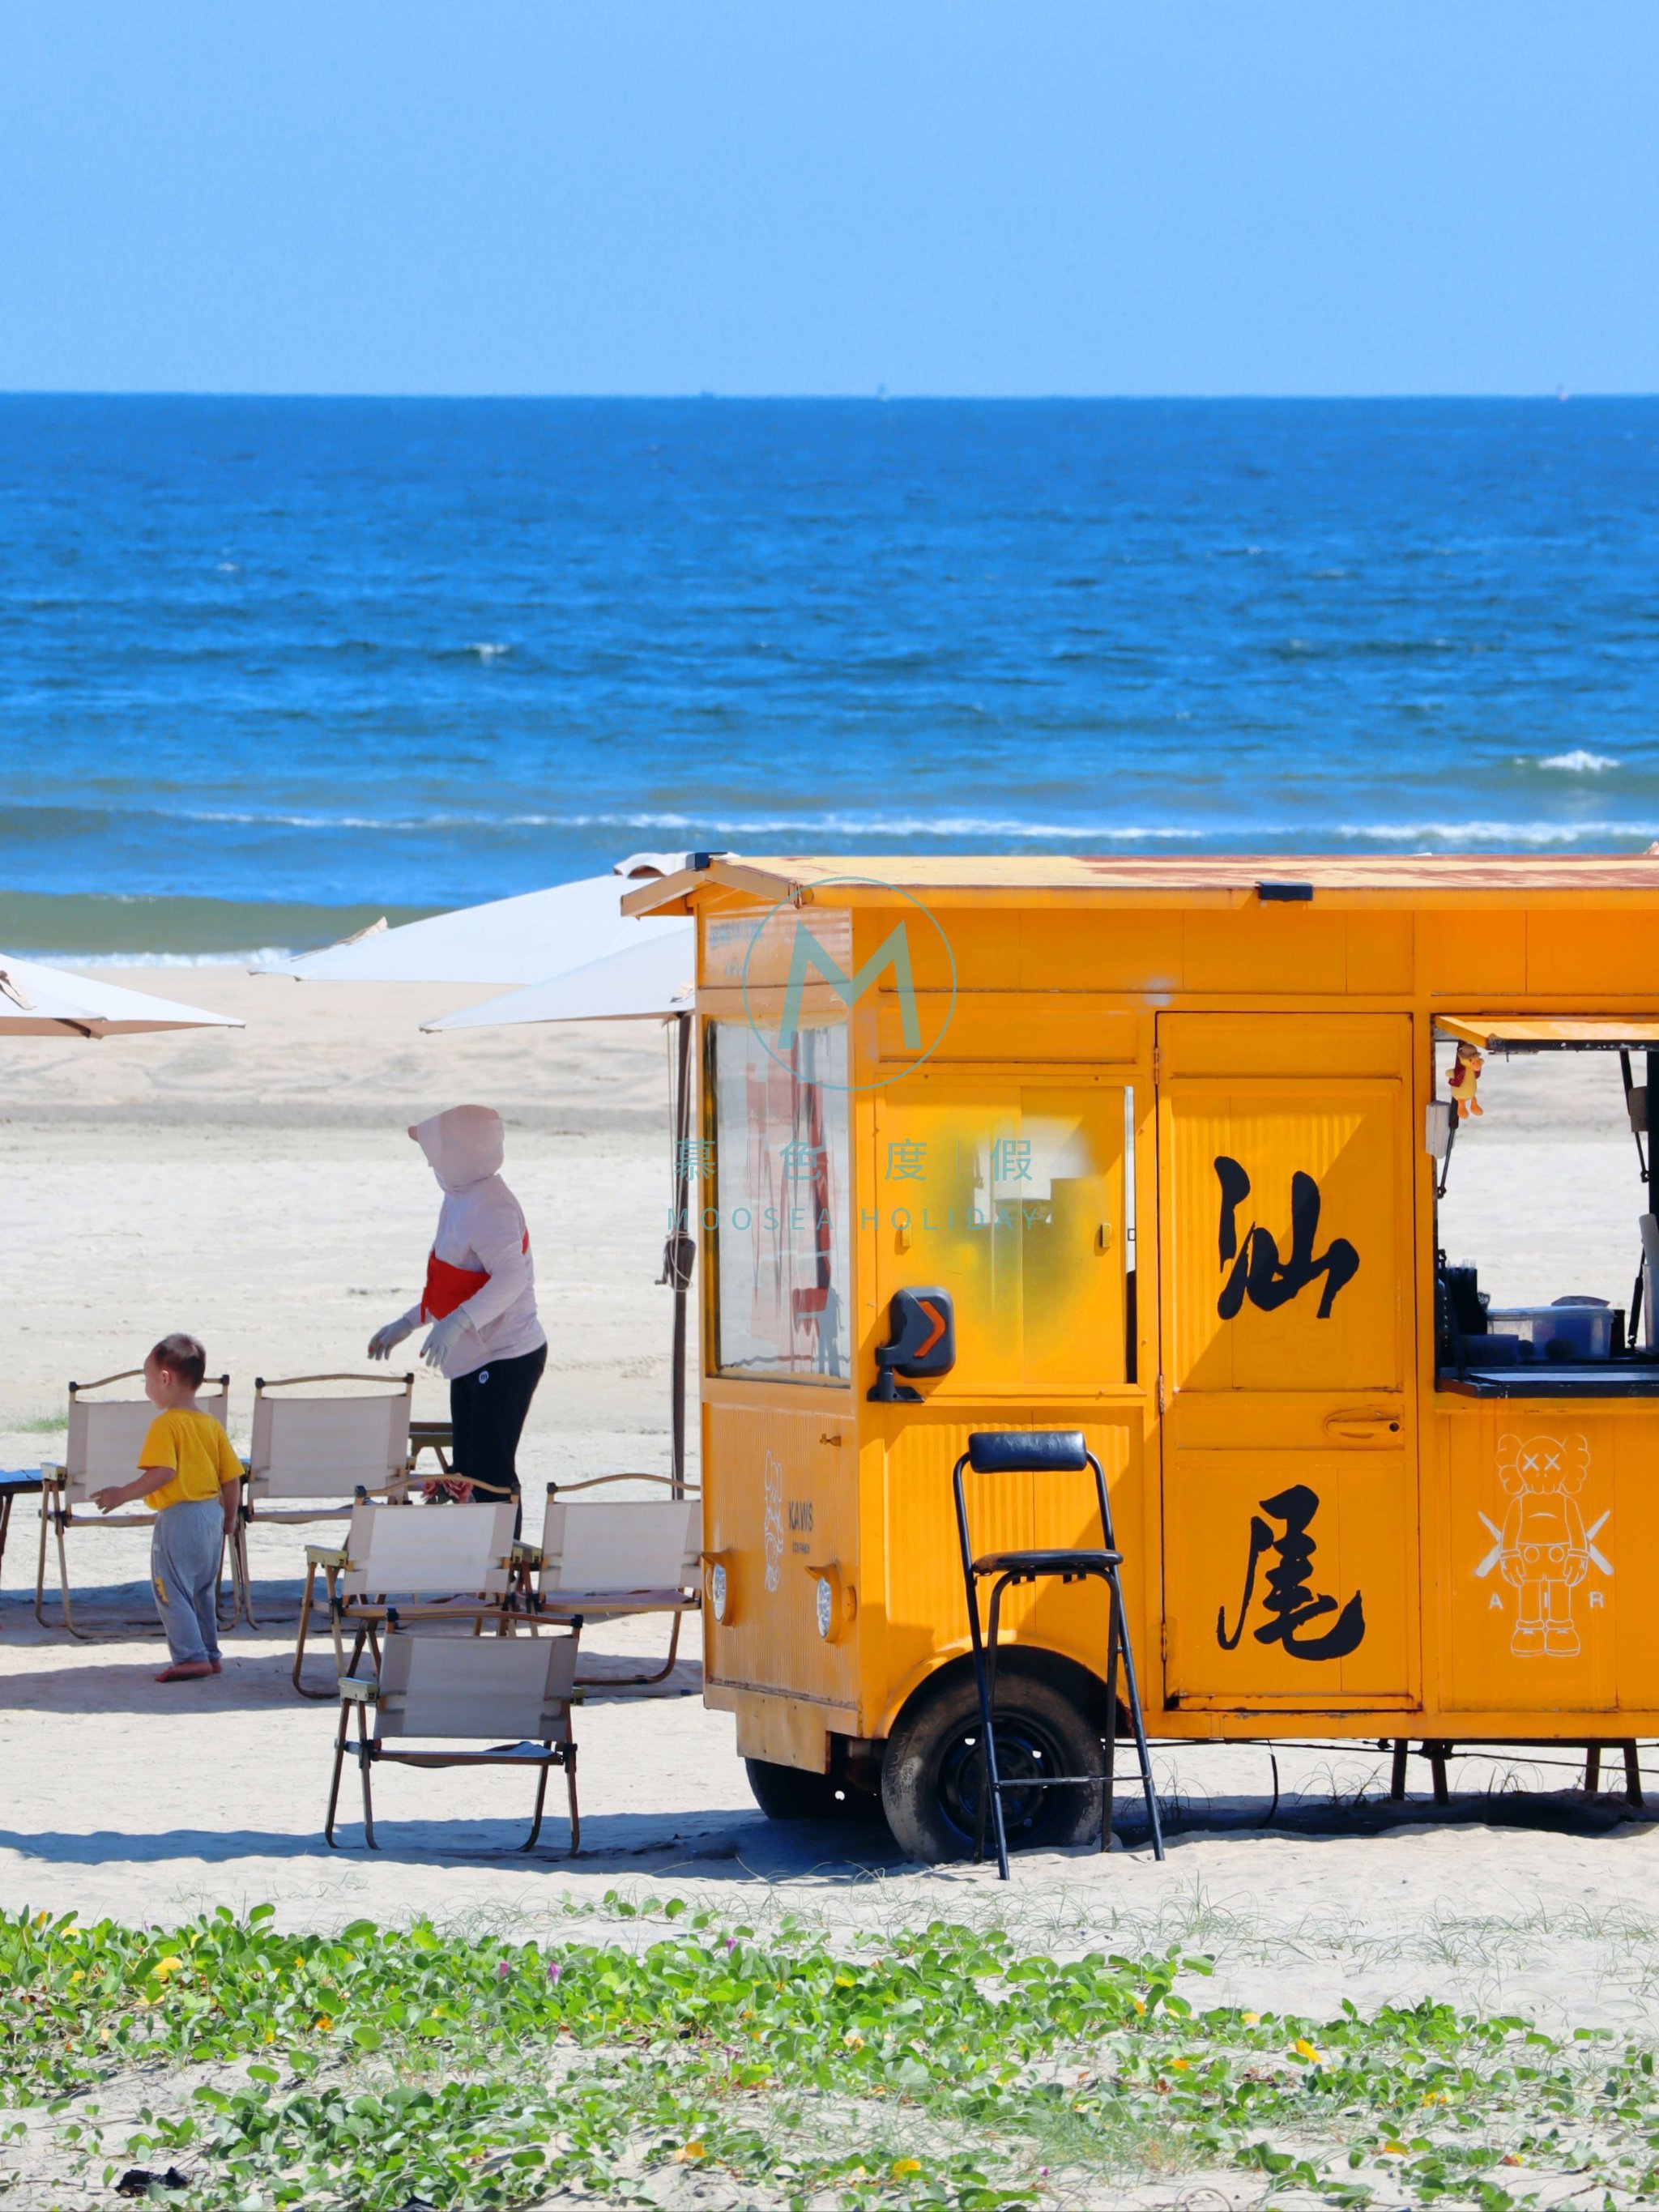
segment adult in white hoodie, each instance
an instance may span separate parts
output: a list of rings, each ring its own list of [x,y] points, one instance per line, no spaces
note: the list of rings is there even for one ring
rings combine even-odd
[[[546,1364],[546,1337],[537,1315],[529,1236],[520,1206],[500,1175],[504,1155],[504,1127],[498,1113],[481,1106],[464,1104],[410,1127],[408,1133],[421,1146],[444,1194],[421,1301],[377,1332],[368,1347],[371,1359],[384,1359],[416,1329],[430,1323],[422,1357],[450,1382],[455,1473],[496,1494],[519,1494],[516,1450],[534,1392]]]

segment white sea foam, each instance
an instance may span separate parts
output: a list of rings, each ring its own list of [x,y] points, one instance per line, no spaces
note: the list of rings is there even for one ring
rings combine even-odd
[[[149,951],[138,949],[97,952],[57,951],[29,951],[30,960],[73,971],[109,969],[178,969],[211,968],[260,969],[291,960],[295,953],[289,948],[268,945],[240,951],[215,951],[187,953]]]
[[[1613,757],[1597,754],[1583,748],[1577,748],[1565,753],[1541,758],[1536,763],[1540,769],[1576,774],[1599,773],[1620,766],[1620,761]]]
[[[1437,846],[1457,850],[1472,847],[1497,848],[1583,844],[1621,846],[1640,840],[1659,840],[1659,823],[1623,821],[1522,823],[1479,820],[1458,823],[1424,822],[1400,824],[1342,824],[1334,833],[1346,840],[1422,847]]]

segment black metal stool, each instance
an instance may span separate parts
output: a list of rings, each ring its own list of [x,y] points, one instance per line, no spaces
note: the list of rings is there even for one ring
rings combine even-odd
[[[1121,1555],[1115,1547],[1104,1473],[1080,1432],[973,1432],[953,1472],[953,1490],[983,1734],[982,1782],[980,1795],[976,1862],[983,1858],[986,1807],[990,1807],[1000,1879],[1011,1878],[1001,1796],[1034,1786],[1028,1778],[1003,1780],[996,1764],[994,1710],[1000,1612],[1006,1589],[1055,1576],[1066,1583],[1097,1577],[1108,1585],[1109,1610],[1103,1776],[1043,1776],[1040,1787],[1102,1787],[1103,1801],[1100,1849],[1110,1848],[1117,1726],[1116,1677],[1121,1650],[1127,1698],[1156,1860],[1165,1856],[1120,1578]],[[963,1469],[981,1474],[1093,1471],[1103,1548],[1037,1549],[973,1556],[965,1499]],[[981,1629],[978,1585],[992,1578],[988,1632]]]

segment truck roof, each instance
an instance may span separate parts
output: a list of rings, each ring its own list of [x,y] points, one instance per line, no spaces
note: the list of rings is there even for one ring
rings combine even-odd
[[[766,856],[711,854],[703,867],[684,869],[626,894],[623,910],[633,914],[688,912],[697,892],[738,893],[770,904],[803,894],[813,904],[876,905],[893,891],[953,905],[1212,905],[1335,896],[1344,905],[1544,904],[1659,904],[1659,847],[1640,854],[1583,855],[1483,854],[1374,855],[1206,854],[1176,857],[1004,855]]]

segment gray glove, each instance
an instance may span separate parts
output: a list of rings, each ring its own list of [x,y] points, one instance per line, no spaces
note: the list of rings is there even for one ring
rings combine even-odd
[[[415,1332],[419,1324],[405,1314],[382,1327],[371,1339],[368,1349],[368,1357],[372,1360],[389,1360],[392,1351]]]
[[[461,1310],[457,1310],[433,1323],[422,1346],[421,1356],[429,1368],[441,1371],[445,1358],[456,1341],[470,1324]]]

